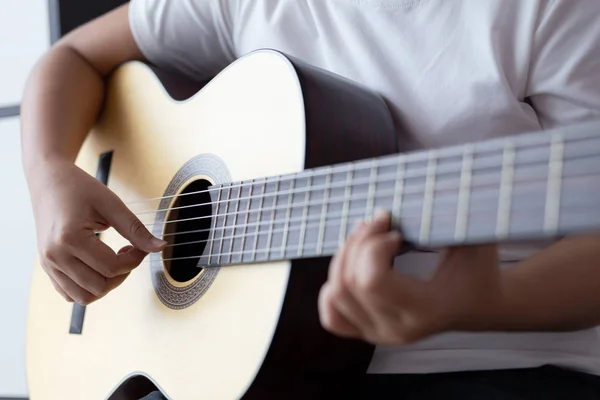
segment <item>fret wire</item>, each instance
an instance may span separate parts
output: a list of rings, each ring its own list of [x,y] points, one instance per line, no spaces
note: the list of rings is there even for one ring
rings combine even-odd
[[[456,224],[455,235],[455,239],[458,243],[466,240],[468,221],[468,215],[471,190],[474,155],[473,146],[465,146],[465,151],[463,155],[463,164],[460,181],[460,186]]]
[[[303,210],[303,214],[301,224],[300,236],[299,240],[298,251],[298,256],[302,255],[301,253],[303,249],[306,230],[306,223],[308,212],[309,207],[310,195],[311,191],[307,191],[305,195],[305,204]],[[312,176],[313,175],[309,174],[308,179],[307,186],[312,186]]]
[[[256,260],[256,255],[259,237],[259,230],[262,212],[263,207],[264,203],[264,194],[266,190],[267,180],[265,179],[263,183],[260,198],[260,203],[258,211],[257,220],[257,225],[255,230],[253,247],[252,250],[251,260]]]
[[[374,200],[378,169],[378,159],[374,159],[371,167],[369,181],[368,195],[367,202],[367,206],[365,210],[365,220],[369,220],[372,218],[374,209]]]
[[[317,254],[321,254],[322,250],[325,230],[326,224],[326,217],[329,195],[329,193],[332,180],[332,168],[329,168],[329,172],[326,176],[326,186],[323,197],[323,203],[321,213],[321,221],[320,221],[318,237],[317,242]]]
[[[220,243],[219,246],[220,252],[223,252],[224,237],[225,237],[227,226],[227,222],[229,206],[230,202],[228,201],[227,201],[225,207],[225,214],[223,218],[223,231],[220,239]],[[227,199],[228,200],[229,200],[231,195],[231,187],[228,188]],[[221,255],[219,255],[217,259],[217,264],[221,264]]]
[[[430,153],[427,170],[426,184],[422,212],[420,235],[420,243],[423,244],[428,243],[430,239],[432,216],[434,195],[436,180],[436,169],[437,165],[436,152],[432,150]]]
[[[405,169],[405,163],[400,159],[396,170],[396,177],[394,190],[392,210],[392,214],[394,214],[400,224],[402,221],[401,212],[403,200],[404,191]]]
[[[293,195],[292,191],[294,190],[295,185],[295,181],[294,179],[290,181],[290,191],[286,213],[286,215],[282,240],[281,254],[281,258],[284,258],[287,244],[288,233],[289,229],[291,213],[293,202]]]
[[[245,216],[244,225],[246,225],[244,229],[244,233],[242,238],[242,242],[241,246],[242,252],[245,250],[245,246],[246,238],[248,230],[248,223],[250,211],[251,199],[249,199],[248,202]],[[254,185],[254,182],[253,184],[249,186],[249,196],[252,196],[253,189]],[[241,260],[243,263],[243,253],[242,256]]]
[[[268,259],[270,258],[270,253],[271,249],[274,224],[276,212],[276,209],[278,198],[277,194],[274,199],[272,212],[271,215],[270,225],[268,231],[268,233],[265,258]],[[279,190],[280,184],[280,180],[278,179],[277,178],[275,189],[276,194]]]
[[[423,202],[419,200],[419,201],[404,202],[402,208],[409,208],[412,210],[418,208],[422,208]],[[206,229],[204,230],[197,230],[182,232],[178,232],[177,234],[207,232],[212,229]],[[383,196],[393,196],[393,190],[388,191],[384,190],[379,193]],[[343,197],[336,197],[330,199],[329,203],[331,204],[335,202],[342,202]],[[542,180],[547,182],[547,174],[534,179],[538,180]],[[300,217],[292,218],[290,222],[296,221],[300,221],[302,219]],[[526,182],[530,181],[530,179],[525,180],[515,181],[516,182],[523,184]],[[472,186],[473,189],[477,188],[480,186],[489,186],[487,183],[486,185]],[[176,234],[164,234],[165,237],[176,235]],[[590,174],[577,175],[580,176],[585,176]],[[248,226],[255,226],[255,224],[253,223]],[[591,158],[596,158],[599,156],[595,156]],[[331,215],[340,215],[335,213]],[[217,231],[222,228],[216,228]],[[213,218],[217,216],[209,216]],[[237,227],[241,227],[244,225],[240,225]],[[189,220],[195,219],[194,217]]]
[[[216,230],[217,223],[219,212],[221,195],[222,191],[219,191],[217,197],[216,214],[218,215],[213,218],[214,225],[211,231],[213,238],[210,245],[209,252],[208,264],[211,264],[213,250],[214,242],[214,237]]]
[[[349,209],[351,198],[351,192],[352,188],[351,183],[353,179],[354,171],[352,168],[347,171],[346,181],[346,185],[344,195],[344,200],[342,208],[341,216],[341,220],[340,235],[338,240],[340,244],[344,243],[348,234],[347,232],[348,226]]]
[[[534,205],[527,208],[522,208],[518,210],[522,213],[527,212],[534,212],[539,209],[539,205]],[[407,221],[413,221],[412,225],[416,225],[420,224],[420,216],[412,216],[404,219]],[[197,244],[202,243],[207,243],[211,241],[215,241],[218,239],[210,239],[204,240],[196,241],[185,243],[185,245]],[[594,209],[594,206],[584,206],[580,207],[576,207],[575,210],[585,210]],[[330,222],[330,225],[335,226],[340,223],[339,220]],[[481,214],[485,214],[490,210],[478,210],[477,212]],[[320,223],[315,223],[313,224],[308,224],[309,227],[318,227]],[[454,212],[448,214],[444,214],[441,216],[455,216]],[[299,230],[298,226],[294,227],[291,227],[290,230]],[[279,232],[284,229],[275,229],[274,232]],[[239,238],[243,236],[239,235],[234,238]],[[361,215],[364,213],[360,213],[355,215]],[[419,220],[419,222],[414,222],[415,220]],[[451,237],[446,240],[450,241]],[[176,246],[184,245],[183,243]],[[338,246],[339,246],[339,242],[336,242]],[[231,238],[230,236],[225,239]],[[309,245],[313,245],[311,242]],[[294,245],[293,248],[297,248]],[[287,247],[288,250],[291,247]]]
[[[543,161],[530,163],[524,162],[520,167],[521,169],[538,167],[541,163],[547,166],[548,162],[546,157]],[[395,173],[378,176],[378,183],[393,181],[395,178]],[[444,164],[444,168],[440,167],[437,174],[439,183],[438,185],[444,182],[444,184],[451,184],[455,180],[450,178],[446,179],[439,179],[439,175],[443,168],[445,172],[448,166]],[[480,164],[478,169],[487,169],[501,165],[501,163],[492,163],[485,165],[481,164],[481,159]],[[570,159],[574,160],[591,156],[588,154],[582,154],[575,156],[574,154]],[[406,194],[409,194],[408,190],[417,189],[414,185],[404,187]],[[295,192],[295,194],[304,193],[307,188],[303,188]],[[170,220],[165,223],[172,223],[179,222],[178,220]],[[414,177],[413,174],[409,174],[407,169],[406,177]],[[310,190],[316,190],[321,187],[313,186]],[[213,202],[201,204],[204,206],[213,204]],[[358,179],[352,184],[356,185],[360,183]],[[421,190],[412,190],[411,193],[417,193]],[[157,223],[149,223],[145,226],[152,226]],[[211,218],[209,217],[198,217],[197,219]],[[338,186],[332,184],[332,188]],[[286,194],[286,192],[282,192],[278,194]],[[460,168],[456,171],[460,173]],[[247,200],[247,197],[243,198]]]
[[[237,201],[235,205],[234,217],[232,227],[233,225],[233,234],[235,238],[236,227],[237,223],[237,219],[239,211],[240,200],[242,191],[242,190],[241,186],[238,191]],[[230,243],[230,248],[229,252],[231,253],[233,251],[234,245],[234,239],[233,237]],[[232,255],[230,253],[229,263],[232,263],[232,258],[231,260]]]
[[[496,237],[499,239],[503,239],[508,236],[510,228],[510,222],[512,195],[514,182],[515,164],[515,160],[516,156],[514,143],[510,140],[506,140],[503,155],[503,163],[498,206],[496,229]]]
[[[565,148],[564,137],[559,133],[555,133],[552,137],[552,141],[550,151],[547,188],[544,227],[545,232],[553,235],[557,233],[559,228],[560,212],[560,198],[562,190],[562,179],[564,164],[564,146]]]

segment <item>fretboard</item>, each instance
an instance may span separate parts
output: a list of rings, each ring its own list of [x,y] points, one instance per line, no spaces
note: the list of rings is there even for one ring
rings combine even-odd
[[[600,131],[598,123],[578,126],[452,147],[372,159],[308,170],[297,174],[265,178],[213,187],[213,223],[205,258],[209,265],[224,265],[333,255],[346,239],[357,221],[370,219],[379,208],[392,212],[397,230],[401,230],[405,240],[419,247],[435,247],[503,241],[552,238],[573,233],[583,233],[600,229]]]

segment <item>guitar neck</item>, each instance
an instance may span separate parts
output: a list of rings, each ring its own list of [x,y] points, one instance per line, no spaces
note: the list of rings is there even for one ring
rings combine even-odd
[[[440,247],[465,244],[553,238],[569,234],[600,230],[600,130],[598,124],[586,124],[578,126],[434,150],[378,158],[308,170],[297,174],[238,182],[213,188],[213,223],[210,237],[211,247],[207,263],[221,265],[282,260],[333,255],[350,233],[356,221],[370,219],[379,208],[391,212],[406,241],[420,247]]]

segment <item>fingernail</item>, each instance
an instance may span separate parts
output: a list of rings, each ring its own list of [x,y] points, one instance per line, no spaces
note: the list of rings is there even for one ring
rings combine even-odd
[[[383,209],[378,209],[375,213],[374,218],[375,220],[380,221],[384,220],[389,218],[390,213],[387,210]]]
[[[158,248],[162,248],[161,249],[168,244],[166,241],[153,237],[151,241],[152,245]]]

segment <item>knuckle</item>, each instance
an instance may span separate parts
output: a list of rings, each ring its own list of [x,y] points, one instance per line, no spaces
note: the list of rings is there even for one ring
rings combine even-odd
[[[328,306],[319,314],[320,318],[320,322],[323,328],[330,332],[332,332],[336,330],[337,329],[337,325],[334,317],[335,311],[331,306]]]
[[[71,234],[68,228],[62,228],[60,229],[59,229],[56,235],[55,242],[57,246],[64,247],[70,244]]]
[[[113,279],[118,277],[126,273],[130,272],[129,270],[122,267],[116,266],[106,266],[103,270],[102,274],[105,278],[109,279]]]
[[[55,249],[51,246],[46,246],[48,247],[45,247],[40,250],[40,254],[42,259],[41,262],[43,267],[48,271],[50,267],[49,264],[51,263],[55,263],[56,261],[54,250]]]
[[[139,219],[135,218],[131,220],[130,227],[130,231],[132,235],[136,236],[145,232],[145,228],[144,226]]]
[[[366,266],[366,270],[355,278],[355,284],[358,289],[364,293],[369,294],[373,294],[377,293],[379,287],[380,281],[377,274],[370,270],[369,271],[369,266]]]
[[[89,305],[95,301],[96,299],[94,295],[90,293],[86,292],[81,292],[83,293],[79,293],[76,297],[76,301],[83,306],[85,306]]]
[[[374,258],[376,254],[378,254],[381,250],[381,246],[379,242],[375,240],[369,240],[364,242],[363,249],[364,252],[366,257],[370,260]]]
[[[109,291],[108,282],[105,278],[99,282],[93,285],[95,286],[90,289],[90,290],[92,294],[99,298],[105,296]]]
[[[111,279],[116,277],[119,275],[117,270],[113,268],[109,267],[105,267],[102,274],[105,278]]]
[[[326,299],[328,303],[332,306],[336,301],[344,301],[349,294],[349,290],[344,282],[341,282],[336,284],[331,285],[329,295]]]

